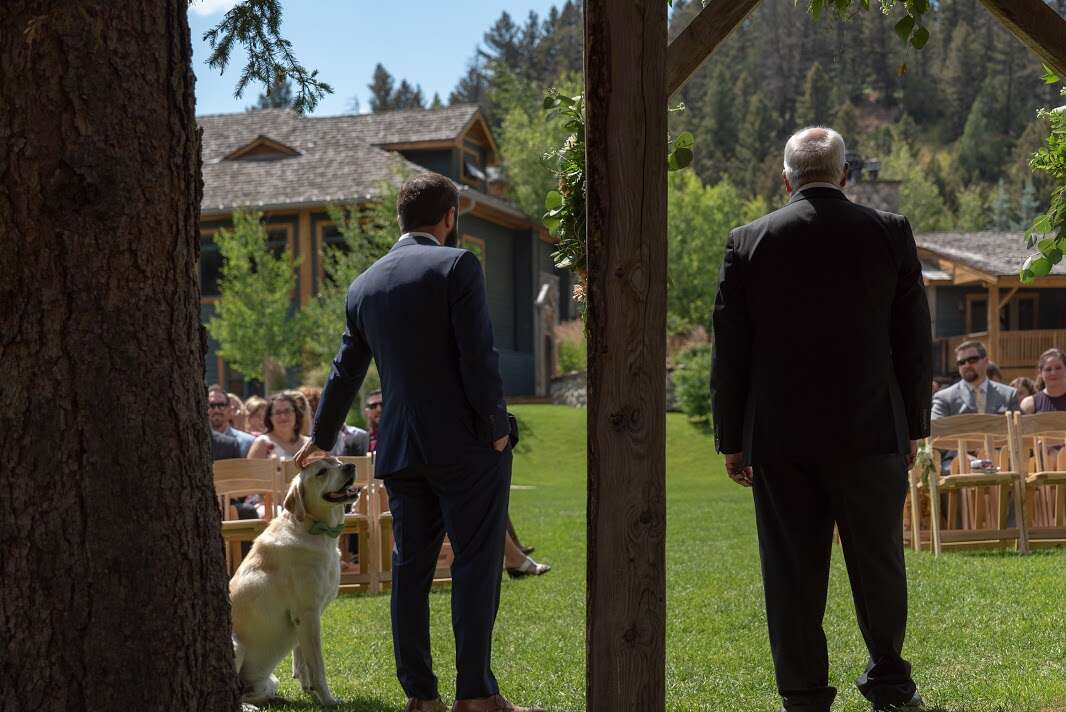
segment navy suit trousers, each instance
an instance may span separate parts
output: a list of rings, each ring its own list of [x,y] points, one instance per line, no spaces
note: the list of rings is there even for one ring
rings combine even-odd
[[[398,678],[408,698],[431,699],[438,697],[437,677],[433,674],[430,647],[429,594],[444,533],[448,535],[454,554],[451,597],[452,622],[456,645],[456,699],[480,698],[498,694],[498,685],[491,669],[491,637],[499,603],[512,458],[510,447],[500,454],[487,448],[483,456],[463,465],[446,467],[414,466],[384,478],[393,517],[394,538],[391,609],[394,648]]]

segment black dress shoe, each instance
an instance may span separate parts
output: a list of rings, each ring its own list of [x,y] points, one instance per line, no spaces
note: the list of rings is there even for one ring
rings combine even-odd
[[[924,709],[924,701],[918,692],[915,692],[911,699],[904,703],[893,705],[885,705],[879,706],[874,704],[872,708],[872,712],[914,712]]]

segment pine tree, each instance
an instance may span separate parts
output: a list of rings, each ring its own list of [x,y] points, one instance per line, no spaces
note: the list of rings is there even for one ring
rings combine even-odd
[[[384,67],[380,62],[375,67],[371,83],[367,86],[371,95],[369,101],[370,111],[376,113],[390,110],[395,108],[392,103],[394,91],[394,78]]]
[[[830,96],[832,92],[832,85],[828,76],[819,63],[815,62],[807,73],[804,83],[804,93],[796,102],[795,119],[796,127],[823,125],[828,122],[830,110]]]
[[[489,30],[484,33],[483,39],[485,47],[484,54],[486,58],[506,65],[513,68],[520,67],[522,56],[519,49],[520,29],[513,21],[508,12],[504,11]]]
[[[704,117],[697,133],[701,139],[699,149],[695,152],[694,169],[706,184],[716,184],[728,172],[737,142],[738,128],[734,90],[730,72],[726,66],[715,62],[712,74],[707,84],[703,104],[699,113]]]
[[[1024,230],[1030,227],[1041,211],[1041,205],[1036,192],[1033,182],[1029,179],[1027,180],[1023,189],[1019,206],[1019,220],[1015,225],[1015,229],[1020,230]]]
[[[852,103],[848,102],[838,107],[832,118],[833,128],[841,134],[849,148],[857,150],[860,144],[860,133],[858,112]]]
[[[755,92],[750,98],[739,134],[736,155],[738,185],[749,195],[756,193],[762,178],[764,161],[775,144],[775,136],[779,126],[779,121],[765,96],[760,92]]]
[[[974,60],[978,55],[978,49],[971,26],[963,21],[954,29],[942,72],[943,81],[941,83],[945,96],[947,113],[946,120],[949,139],[953,139],[961,134],[973,103],[983,80],[983,73],[979,76],[979,68]]]
[[[248,108],[247,111],[253,111],[265,109],[286,108],[291,108],[292,104],[292,83],[285,76],[278,76],[275,80],[265,91],[259,94],[257,102],[254,106]]]
[[[459,80],[449,97],[449,104],[482,103],[488,98],[489,83],[480,60],[480,53],[468,63],[466,75]]]
[[[981,231],[988,228],[990,219],[988,206],[986,202],[983,188],[978,185],[972,185],[958,192],[958,211],[955,228],[960,231],[969,232]]]
[[[1005,231],[1012,229],[1015,222],[1012,216],[1013,211],[1012,202],[1005,186],[1004,180],[1001,178],[997,184],[997,189],[992,202],[992,225],[996,230]]]
[[[412,87],[405,78],[399,85],[390,100],[391,108],[396,109],[421,109],[425,108],[425,103],[420,86]]]
[[[1006,158],[1006,142],[996,129],[996,105],[1004,84],[1001,79],[990,77],[984,84],[967,117],[964,129],[959,142],[959,166],[969,180],[991,180],[1000,175],[1002,166]]]
[[[439,93],[435,92],[431,103],[430,108],[434,110],[442,108],[444,105],[439,95]]]

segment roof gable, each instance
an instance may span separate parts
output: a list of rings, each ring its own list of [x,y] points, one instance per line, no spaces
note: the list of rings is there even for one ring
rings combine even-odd
[[[234,150],[220,159],[224,161],[243,160],[272,160],[301,155],[301,151],[261,134],[250,142]]]

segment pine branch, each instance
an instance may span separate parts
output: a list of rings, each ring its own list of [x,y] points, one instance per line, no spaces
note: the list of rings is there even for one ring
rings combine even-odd
[[[318,70],[308,70],[299,63],[292,50],[291,42],[281,36],[282,11],[278,0],[243,0],[225,14],[219,24],[204,33],[203,38],[212,49],[207,64],[223,73],[228,64],[234,44],[238,42],[248,50],[248,60],[241,72],[234,93],[235,98],[240,98],[249,84],[254,81],[266,86],[292,79],[298,91],[291,108],[302,114],[313,110],[324,95],[333,93],[332,86],[318,79]]]

